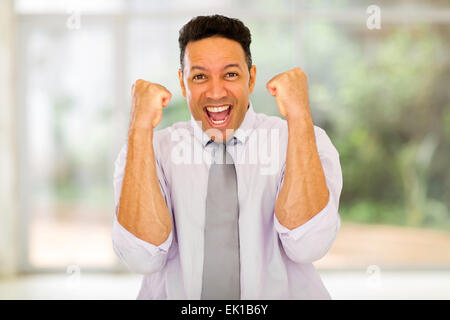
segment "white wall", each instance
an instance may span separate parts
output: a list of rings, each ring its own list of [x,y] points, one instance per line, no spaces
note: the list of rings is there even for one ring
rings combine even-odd
[[[17,271],[18,236],[17,232],[18,228],[18,220],[17,163],[16,150],[17,142],[15,133],[16,127],[16,118],[14,103],[14,31],[13,0],[1,0],[0,3],[0,151],[0,265],[0,276],[13,274]]]

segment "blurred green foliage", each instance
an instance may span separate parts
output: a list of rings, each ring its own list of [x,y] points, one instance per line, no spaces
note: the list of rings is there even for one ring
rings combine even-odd
[[[341,32],[329,25],[319,23],[310,29],[316,39],[321,39],[319,45],[325,41],[329,44],[315,51],[315,43],[311,41],[308,52],[312,70],[312,79],[310,84],[311,107],[339,151],[343,171],[344,185],[341,200],[341,214],[344,219],[362,222],[397,224],[450,229],[450,174],[448,170],[450,155],[449,117],[450,103],[448,88],[450,72],[448,40],[449,29],[422,25],[386,28],[380,33],[353,34],[349,32]],[[326,72],[322,67],[323,63],[327,65]]]

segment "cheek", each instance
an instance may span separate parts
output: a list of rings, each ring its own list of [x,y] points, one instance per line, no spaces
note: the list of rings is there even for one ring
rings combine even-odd
[[[235,96],[241,98],[249,95],[249,89],[250,89],[248,85],[245,81],[246,80],[241,80],[240,83],[235,86],[232,87],[231,90]]]
[[[187,101],[192,101],[192,91],[190,89],[186,88],[186,98],[189,100]]]
[[[188,96],[188,100],[191,107],[191,113],[192,113],[197,116],[197,118],[202,116],[203,114],[203,110],[201,106],[200,107],[201,94],[200,96],[198,92],[193,92],[191,91]]]
[[[195,104],[198,103],[200,95],[200,94],[199,90],[191,88],[190,87],[187,91],[186,89],[186,96],[188,100]]]
[[[246,113],[249,95],[249,87],[243,84],[238,87],[236,87],[233,93],[233,94],[238,101],[240,105],[239,114],[235,114],[235,116],[234,120],[237,122],[241,121],[244,117]]]

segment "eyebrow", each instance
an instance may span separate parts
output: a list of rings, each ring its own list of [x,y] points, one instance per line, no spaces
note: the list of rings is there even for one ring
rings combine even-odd
[[[228,64],[223,67],[223,71],[224,70],[231,67],[236,67],[240,69],[241,71],[241,69],[240,65],[236,63],[231,63],[233,64]],[[195,65],[193,66],[192,66],[190,70],[193,71],[195,69],[203,70],[207,70],[208,69],[202,66],[196,65]]]

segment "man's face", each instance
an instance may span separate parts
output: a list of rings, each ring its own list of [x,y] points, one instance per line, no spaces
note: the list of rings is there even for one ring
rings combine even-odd
[[[187,102],[191,113],[194,119],[202,122],[202,129],[210,135],[220,132],[221,136],[214,136],[216,142],[222,142],[230,139],[241,124],[245,116],[249,102],[249,96],[253,91],[255,83],[256,67],[252,66],[249,72],[244,51],[238,41],[216,36],[188,43],[185,50],[184,63],[184,70],[179,69],[179,78],[183,96],[187,98]]]

